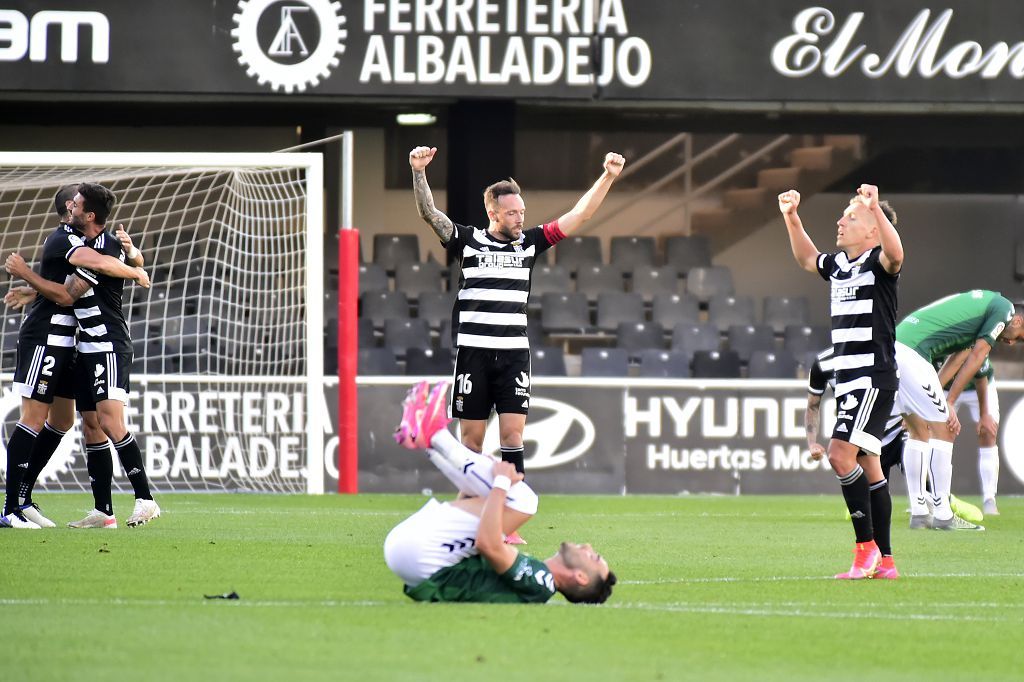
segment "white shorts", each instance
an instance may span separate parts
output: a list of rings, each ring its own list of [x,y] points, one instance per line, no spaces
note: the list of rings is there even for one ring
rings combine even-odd
[[[958,401],[960,406],[968,406],[973,420],[976,424],[980,418],[980,407],[976,390],[969,390],[962,393]],[[1000,422],[1000,415],[998,395],[996,388],[994,379],[990,379],[988,383],[987,395],[988,399],[988,412],[997,424]]]
[[[896,404],[901,414],[914,414],[929,422],[944,422],[948,419],[949,411],[944,394],[936,371],[932,365],[911,348],[899,342],[895,343],[895,352],[900,378]]]
[[[431,498],[421,509],[391,530],[384,542],[384,558],[389,568],[410,587],[414,587],[441,569],[455,564],[467,557],[478,554],[475,543],[480,521],[479,517],[446,503]]]

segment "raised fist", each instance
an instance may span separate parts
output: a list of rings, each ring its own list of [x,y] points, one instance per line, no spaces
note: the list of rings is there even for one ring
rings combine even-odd
[[[409,155],[409,160],[411,168],[415,171],[424,170],[433,159],[437,151],[437,148],[420,146],[413,149]]]
[[[603,168],[614,177],[618,177],[623,169],[625,162],[624,157],[620,154],[613,152],[609,152],[606,156],[603,163]]]
[[[778,195],[779,208],[782,214],[789,215],[796,212],[800,202],[801,196],[796,190],[789,190]]]

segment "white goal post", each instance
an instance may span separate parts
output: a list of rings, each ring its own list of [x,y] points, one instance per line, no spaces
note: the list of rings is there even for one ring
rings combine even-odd
[[[144,253],[153,284],[149,291],[126,282],[123,301],[135,352],[128,424],[138,439],[155,490],[324,492],[324,227],[323,162],[320,153],[102,153],[0,152],[0,247],[5,256],[16,251],[36,266],[43,241],[58,224],[52,201],[59,186],[86,181],[108,186],[118,198],[106,228],[123,224]],[[44,490],[89,490],[83,448],[76,425],[42,474],[38,487]],[[20,400],[11,390],[21,313],[5,308],[1,339],[3,444],[18,417]],[[115,486],[124,490],[124,472],[115,464]]]

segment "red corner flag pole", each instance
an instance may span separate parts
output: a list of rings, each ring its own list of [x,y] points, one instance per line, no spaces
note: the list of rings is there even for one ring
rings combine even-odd
[[[358,350],[358,267],[359,235],[356,229],[341,229],[339,238],[338,355],[338,492],[344,494],[354,494],[358,492],[358,400],[356,383]]]

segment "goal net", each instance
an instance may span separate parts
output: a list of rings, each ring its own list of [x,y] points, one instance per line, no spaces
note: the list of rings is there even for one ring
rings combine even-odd
[[[144,254],[153,286],[147,290],[126,282],[123,307],[133,341],[132,391],[127,411],[129,426],[139,441],[153,486],[160,491],[244,491],[323,492],[324,457],[323,438],[323,228],[322,163],[320,154],[268,154],[0,153],[0,245],[5,255],[17,251],[35,266],[44,240],[58,224],[52,201],[59,186],[84,180],[108,186],[118,199],[105,227],[111,231],[122,223]],[[90,490],[79,426],[75,426],[44,471],[37,486],[44,490]],[[19,415],[20,399],[11,389],[21,314],[6,308],[2,333],[3,387],[1,412],[4,417],[3,447]],[[115,489],[130,490],[122,469],[115,463]]]

